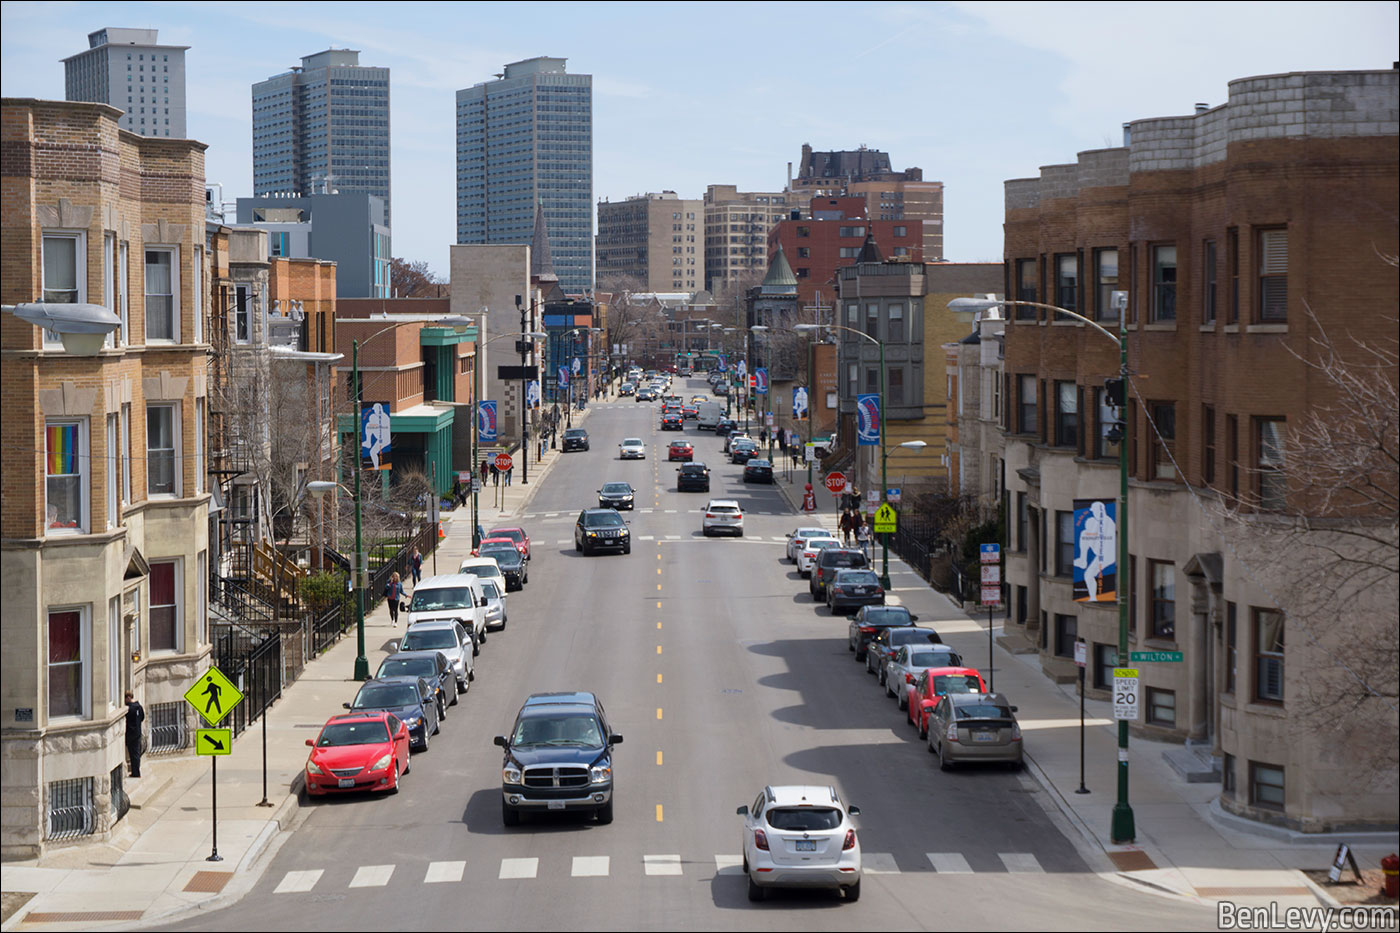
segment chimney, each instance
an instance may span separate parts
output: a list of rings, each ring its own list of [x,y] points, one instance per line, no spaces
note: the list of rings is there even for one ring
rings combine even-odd
[[[1122,124],[1123,144],[1124,147],[1129,147],[1131,143],[1131,124],[1126,122]]]
[[[792,186],[792,161],[787,161],[787,183],[784,191],[790,191]]]
[[[1202,102],[1198,102],[1194,105],[1196,114],[1202,114],[1210,109],[1210,104]]]

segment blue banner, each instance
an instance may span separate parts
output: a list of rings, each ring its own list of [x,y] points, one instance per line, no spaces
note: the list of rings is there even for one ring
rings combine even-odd
[[[1073,564],[1073,599],[1078,602],[1115,602],[1117,597],[1117,554],[1116,501],[1076,499],[1074,503],[1074,531],[1075,553]]]
[[[716,370],[721,373],[726,373],[728,370],[726,359],[722,353],[716,356]]]
[[[367,468],[377,470],[387,467],[386,460],[391,451],[391,417],[386,403],[376,402],[362,406],[361,415],[361,451],[362,461],[368,461]]]
[[[769,387],[767,368],[760,367],[755,370],[755,391],[759,394],[767,394]]]
[[[478,406],[478,440],[482,443],[495,443],[498,439],[498,414],[496,401],[479,401]]]
[[[567,388],[569,384],[569,374],[568,367],[564,366],[560,366],[558,369],[558,385],[562,388]]]
[[[797,386],[793,388],[792,403],[792,411],[794,420],[799,421],[805,421],[808,417],[808,389],[804,386]]]
[[[880,404],[880,396],[876,394],[862,394],[857,397],[856,405],[858,446],[878,446],[880,442],[881,413]]]

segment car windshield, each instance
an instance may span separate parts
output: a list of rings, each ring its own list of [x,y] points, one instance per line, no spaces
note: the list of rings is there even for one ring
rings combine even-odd
[[[878,578],[873,571],[840,571],[835,578],[835,582],[844,585],[878,585]]]
[[[530,717],[518,721],[511,744],[515,746],[552,745],[571,745],[598,747],[602,745],[602,733],[596,718],[586,715],[555,717]]]
[[[716,513],[720,513],[729,514],[736,513],[740,510],[736,506],[730,505],[722,505],[716,504],[709,507],[708,511]]]
[[[586,514],[584,518],[584,523],[586,527],[619,527],[625,524],[623,519],[614,512],[608,512],[604,513],[594,513]]]
[[[493,582],[483,582],[483,594],[489,599],[496,599],[500,598],[500,594],[497,585]]]
[[[486,538],[505,538],[517,543],[523,543],[525,536],[523,531],[519,529],[495,529],[488,534]]]
[[[411,629],[405,635],[400,647],[404,651],[412,651],[461,647],[453,630],[445,629]]]
[[[326,747],[380,744],[389,741],[387,726],[383,720],[328,723],[317,740],[317,747]]]
[[[499,575],[500,569],[493,556],[492,563],[482,563],[469,565],[460,568],[460,572],[466,574],[471,574],[480,577],[494,577]],[[415,597],[415,602],[412,608],[416,607],[416,594]]]
[[[414,594],[409,608],[411,612],[420,612],[467,608],[471,608],[473,604],[470,589],[466,587],[437,587],[429,589],[420,587]],[[468,568],[467,572],[471,572],[473,568]]]
[[[873,607],[866,610],[864,621],[883,625],[906,625],[912,622],[909,611],[902,607]]]
[[[1012,719],[1012,714],[1009,707],[987,704],[974,703],[966,705],[959,705],[954,707],[958,719]]]
[[[982,693],[982,686],[978,677],[971,674],[959,675],[935,675],[934,680],[934,692],[940,695],[953,694]]]
[[[585,430],[581,429],[567,429],[564,436],[567,438],[582,438],[587,436]]]
[[[841,811],[833,808],[799,807],[795,808],[776,807],[767,811],[766,818],[770,826],[776,829],[794,831],[832,830],[840,827],[842,820]]]
[[[751,459],[748,464],[748,468],[753,469],[771,468],[771,462],[765,459]]]
[[[910,654],[908,664],[911,668],[925,668],[943,666],[951,666],[960,662],[961,658],[952,652],[944,652],[921,650]]]
[[[405,683],[367,685],[361,688],[352,704],[353,709],[379,709],[412,706],[419,704],[419,697],[413,685]]]
[[[429,656],[418,658],[394,658],[386,659],[381,665],[376,674],[376,680],[388,677],[417,676],[434,677],[438,674],[435,660]]]
[[[808,549],[820,551],[832,547],[840,547],[841,543],[837,539],[823,538],[809,540],[806,545]]]
[[[606,494],[629,494],[633,491],[631,486],[625,483],[606,483],[602,488],[602,492]]]
[[[702,464],[687,464],[680,468],[682,473],[689,474],[702,474],[707,472],[707,467]]]
[[[904,628],[886,629],[889,633],[889,640],[891,644],[897,646],[922,642],[932,642],[932,633],[928,629],[911,628]]]
[[[622,446],[644,446],[640,438],[627,438],[622,441]]]
[[[848,552],[823,556],[823,566],[830,568],[862,568],[868,566],[868,562],[864,555],[858,552]]]
[[[498,567],[513,566],[523,562],[523,556],[511,545],[488,548],[482,548],[479,552],[481,556],[494,558]]]

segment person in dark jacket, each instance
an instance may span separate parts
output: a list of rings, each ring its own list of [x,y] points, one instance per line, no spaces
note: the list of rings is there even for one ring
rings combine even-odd
[[[397,626],[400,607],[404,594],[404,588],[400,580],[400,575],[396,571],[391,577],[384,590],[384,595],[388,603],[392,626]]]
[[[140,763],[142,752],[143,725],[145,718],[145,711],[141,704],[135,700],[133,692],[128,690],[125,694],[126,711],[125,738],[130,764],[130,777],[140,778]]]

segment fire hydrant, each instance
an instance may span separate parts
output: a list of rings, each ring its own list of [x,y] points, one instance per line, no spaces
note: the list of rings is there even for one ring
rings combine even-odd
[[[1383,888],[1385,896],[1389,898],[1395,898],[1400,897],[1400,857],[1393,853],[1381,859],[1381,865],[1384,879]]]

